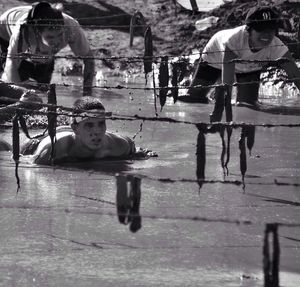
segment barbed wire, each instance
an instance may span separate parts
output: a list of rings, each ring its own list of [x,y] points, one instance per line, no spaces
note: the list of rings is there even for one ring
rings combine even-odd
[[[128,62],[141,62],[145,60],[145,58],[149,58],[144,56],[106,56],[84,55],[61,55],[47,54],[49,55],[25,52],[16,53],[12,54],[10,53],[6,55],[0,55],[1,58],[9,58],[16,59],[21,58],[19,59],[29,58],[35,60],[60,59],[64,59],[75,60],[79,59],[82,60],[86,59],[103,60],[115,60],[128,59]],[[151,56],[150,58],[156,60],[156,62],[160,62],[161,58],[166,57],[170,58],[170,59],[174,58],[180,60],[181,60],[198,55],[204,55],[215,54],[220,53],[221,54],[225,52],[225,50],[205,51],[202,50],[198,52],[193,52],[189,54],[185,54],[177,55],[166,54],[155,56]],[[253,60],[235,59],[230,61],[250,63],[271,63],[275,64],[279,61],[284,61],[282,60],[291,61],[288,59],[280,58],[276,60]],[[231,49],[232,52],[236,52],[247,51],[250,49],[248,47],[243,49]],[[271,48],[274,47],[286,47],[286,44],[277,44],[274,45],[267,46]],[[209,64],[221,64],[224,62],[206,62]],[[300,41],[292,43],[296,45],[300,45]]]
[[[180,120],[172,118],[155,116],[155,117],[144,116],[134,115],[124,115],[118,114],[111,112],[106,112],[105,117],[107,119],[113,120],[132,121],[140,120],[147,121],[155,121],[171,123],[176,123],[192,125],[201,125],[209,127],[224,127],[241,128],[247,126],[261,127],[266,128],[283,127],[287,127],[291,128],[300,127],[300,123],[287,124],[285,123],[274,124],[268,123],[259,123],[231,122],[217,122],[213,123],[203,122],[196,122]],[[29,113],[33,114],[42,115],[54,114],[59,116],[63,116],[74,117],[81,116],[85,118],[98,118],[97,115],[93,116],[89,115],[82,115],[79,113],[90,112],[89,110],[82,109],[80,110],[58,105],[39,103],[28,101],[22,104],[35,106],[35,108],[29,108],[17,106],[8,106],[7,108],[11,111],[17,111],[25,113]],[[60,111],[47,111],[37,110],[37,108],[41,108],[44,107],[48,107],[54,108],[62,110]],[[99,116],[103,119],[103,114],[99,111]],[[0,97],[1,101],[4,97]]]
[[[245,220],[230,218],[217,218],[201,216],[177,216],[161,215],[147,214],[145,213],[141,215],[144,218],[159,220],[161,219],[170,220],[180,220],[200,222],[219,223],[224,223],[237,225],[241,225],[250,226],[250,225],[265,226],[266,223],[261,221]],[[119,214],[116,212],[109,212],[94,210],[81,210],[69,208],[63,208],[62,211],[69,213],[78,213],[87,214],[104,215],[116,217]],[[272,222],[272,224],[276,224],[279,227],[296,228],[300,228],[300,222],[291,223],[279,222]],[[98,201],[102,203],[113,205],[112,202],[108,202],[100,200]],[[30,206],[22,207],[23,208],[28,209],[32,208]],[[12,208],[11,206],[7,206],[7,208]],[[34,206],[35,209],[40,207]],[[41,208],[45,209],[43,205]],[[95,200],[93,197],[91,200]]]
[[[79,17],[73,17],[76,21],[93,20],[99,20],[111,18],[116,18],[121,17],[119,18],[126,16],[131,18],[133,15],[126,13],[122,13],[124,14],[106,15],[101,16]],[[23,24],[24,24],[25,19],[20,20],[18,19],[16,20],[10,20],[0,24],[1,25],[17,26]],[[169,24],[167,23],[157,22],[155,26],[163,26],[161,27],[168,26],[172,27],[177,26],[186,26],[189,24],[185,23],[175,23]],[[234,20],[231,20],[227,21],[227,24],[233,24],[240,23],[240,25],[246,25],[245,20],[243,19],[238,19]],[[283,17],[279,17],[277,18],[273,18],[273,20],[291,21],[291,18]],[[103,26],[104,25],[87,25],[83,24],[82,26],[85,28],[93,27],[97,28],[98,27],[103,27]],[[130,27],[130,23],[126,25],[118,25],[104,26],[104,27]],[[218,24],[218,20],[215,24],[213,24],[209,21],[202,21],[201,24],[204,24],[212,26]],[[77,26],[79,25],[71,24],[65,24],[63,25],[57,25],[59,26],[70,27]],[[139,24],[134,24],[135,27],[144,27],[145,25]],[[207,17],[196,19],[192,22],[197,22],[197,20],[202,20],[210,16],[207,16]],[[42,20],[49,21],[55,21],[55,19],[50,19],[45,18]],[[258,23],[260,22],[264,22],[266,20],[261,20],[258,19],[254,21]],[[30,26],[35,26],[35,24],[28,23],[27,25]],[[297,20],[300,16],[294,16],[293,18]],[[64,12],[65,14],[70,15],[70,14]],[[152,23],[151,22],[147,25],[151,25]],[[43,25],[47,26],[47,24],[40,24]]]
[[[199,88],[210,89],[218,87],[234,87],[252,84],[257,83],[261,83],[261,81],[252,81],[248,82],[235,82],[231,84],[215,84],[209,85],[181,86],[176,86],[154,87],[132,87],[121,85],[119,84],[115,86],[103,85],[95,85],[85,86],[93,89],[110,90],[114,89],[119,90],[142,90],[147,91],[162,90],[183,89],[185,90],[191,88]],[[300,78],[291,78],[288,80],[281,78],[280,79],[270,80],[265,80],[265,82],[269,82],[272,83],[280,81],[280,82],[285,83],[290,83],[294,81],[299,80]],[[56,86],[67,87],[82,87],[82,85],[76,84],[69,84],[64,82],[62,83],[56,83]],[[16,84],[14,83],[6,83],[9,84]]]

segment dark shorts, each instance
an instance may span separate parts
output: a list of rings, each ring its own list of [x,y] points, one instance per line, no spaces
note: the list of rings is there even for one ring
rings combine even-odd
[[[258,99],[258,95],[260,82],[260,77],[261,71],[253,71],[255,72],[243,73],[236,73],[236,80],[238,84],[237,87],[237,101],[239,101],[251,103],[255,103]],[[222,73],[220,69],[215,68],[202,61],[198,63],[193,79],[192,85],[199,85],[207,86],[215,84],[221,77]],[[198,97],[199,96],[203,97],[207,95],[209,89],[196,90],[195,88],[194,94],[198,93]]]
[[[43,83],[47,84],[50,83],[53,71],[54,71],[54,60],[49,63],[43,64],[32,63],[32,62],[26,60],[22,60],[18,69],[21,81],[25,81],[31,78],[35,80],[39,83]],[[4,66],[6,61],[8,48],[10,43],[0,37],[1,56],[0,63],[0,72],[4,70]]]
[[[37,64],[26,60],[22,60],[18,69],[21,81],[25,81],[31,78],[35,80],[39,83],[43,83],[47,84],[50,83],[53,71],[54,71],[54,60],[49,63],[45,64]]]
[[[221,78],[222,72],[221,70],[213,67],[209,65],[205,62],[200,62],[196,70],[194,78],[202,79],[213,84],[219,79]],[[238,83],[244,83],[247,81],[255,80],[259,79],[261,71],[254,71],[256,72],[242,73],[236,73],[236,79]]]

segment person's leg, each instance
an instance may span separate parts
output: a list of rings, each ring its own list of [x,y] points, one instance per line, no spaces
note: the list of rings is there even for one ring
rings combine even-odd
[[[201,60],[198,64],[193,77],[192,81],[188,90],[188,92],[187,96],[180,97],[178,98],[179,100],[189,102],[208,103],[208,100],[207,95],[211,88],[207,87],[215,83],[221,75],[221,70],[215,68],[210,66],[206,63],[202,61]],[[194,87],[199,85],[201,86],[205,86],[203,87]]]
[[[216,87],[214,93],[215,103],[214,108],[211,114],[210,115],[210,122],[220,122],[222,118],[223,111],[225,106],[225,88],[221,86],[217,86],[219,87]]]
[[[236,102],[243,102],[251,105],[255,105],[258,100],[258,96],[260,81],[260,71],[256,71],[256,72],[240,74],[236,74],[237,84],[238,82],[237,91],[237,95]]]

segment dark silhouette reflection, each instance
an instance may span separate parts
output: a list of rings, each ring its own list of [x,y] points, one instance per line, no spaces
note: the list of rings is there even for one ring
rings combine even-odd
[[[254,145],[255,139],[255,126],[247,126],[243,127],[244,132],[247,139],[247,147],[249,151],[249,155],[251,155],[251,152]]]
[[[247,168],[246,148],[245,142],[245,138],[246,138],[245,134],[242,129],[241,135],[239,140],[240,158],[240,170],[242,175],[243,189],[245,189],[245,184],[244,179]]]
[[[243,189],[245,189],[245,184],[244,180],[247,169],[247,164],[246,147],[246,145],[249,151],[249,155],[251,155],[251,152],[254,145],[255,137],[255,126],[251,126],[249,125],[247,126],[243,126],[241,131],[241,135],[239,140],[240,158],[240,170],[242,175]]]
[[[197,146],[196,155],[197,159],[196,175],[200,189],[205,181],[206,150],[206,134],[210,134],[219,133],[221,139],[222,149],[220,157],[220,161],[223,171],[224,180],[229,175],[229,171],[228,166],[230,159],[230,146],[233,127],[221,124],[214,124],[210,127],[206,124],[197,124],[196,126],[199,132],[197,139]],[[243,190],[245,186],[244,180],[247,169],[247,161],[246,146],[249,150],[249,154],[251,157],[251,151],[254,145],[255,139],[255,126],[250,125],[246,125],[242,127],[239,141],[240,159],[240,170],[242,177]]]
[[[264,239],[263,252],[263,260],[264,282],[264,287],[279,287],[279,268],[280,252],[280,248],[278,236],[278,225],[274,223],[275,224],[267,224],[266,226]],[[268,238],[273,235],[271,240]],[[271,241],[273,246],[270,247]],[[271,252],[273,254],[270,254],[270,250]]]
[[[199,186],[199,189],[201,189],[203,182],[205,178],[205,174],[206,154],[206,144],[205,135],[204,133],[206,129],[207,128],[202,125],[197,125],[197,127],[199,131],[197,139],[197,148],[196,153],[197,161],[196,174]]]
[[[57,168],[71,170],[81,170],[89,172],[101,172],[106,173],[112,175],[119,172],[129,171],[133,169],[131,166],[134,162],[131,160],[110,158],[106,158],[104,159],[99,159],[95,160],[91,159],[84,159],[81,161],[73,161],[72,163],[71,159],[64,159],[64,161],[70,160],[68,161],[70,162],[55,162],[56,165],[57,163]]]
[[[136,232],[142,227],[141,222],[141,218],[139,208],[140,210],[141,188],[141,179],[135,176],[129,175],[122,175],[118,174],[116,177],[117,192],[116,197],[116,202],[118,218],[119,222],[125,225],[129,224],[129,230],[132,232]]]

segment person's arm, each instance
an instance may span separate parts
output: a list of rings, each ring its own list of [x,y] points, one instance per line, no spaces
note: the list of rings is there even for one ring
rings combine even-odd
[[[82,57],[84,66],[83,69],[83,95],[90,95],[92,91],[93,82],[95,74],[95,63],[92,50],[83,30],[78,22],[70,16],[64,14],[66,26],[66,31],[68,42],[73,53],[78,57]]]
[[[232,90],[232,84],[234,83],[235,67],[235,63],[232,61],[238,58],[238,56],[227,47],[225,47],[222,66],[222,83],[227,89],[227,91],[230,95]]]
[[[119,136],[115,135],[113,148],[112,149],[112,155],[110,156],[119,157],[127,157],[132,155],[135,153],[136,149],[134,141],[130,138],[126,136]]]
[[[96,159],[108,157],[125,158],[127,158],[133,155],[136,151],[136,149],[134,141],[130,138],[126,136],[122,136],[108,132],[107,132],[104,139],[103,140],[104,146],[102,146],[100,150],[94,155]]]
[[[83,60],[84,65],[83,72],[83,94],[84,96],[88,96],[91,95],[92,91],[93,82],[95,73],[95,62],[94,60],[92,51],[90,50],[89,52]]]
[[[285,70],[287,74],[289,79],[293,80],[293,81],[299,90],[300,90],[300,71],[296,64],[294,59],[289,51],[285,53],[282,58],[283,60],[279,62],[279,67]]]
[[[21,28],[17,27],[13,30],[13,32],[10,39],[5,66],[3,74],[1,79],[5,82],[10,83],[17,83],[21,82],[21,81],[18,70],[20,63],[21,60],[20,55],[18,49],[19,47],[20,29]]]

